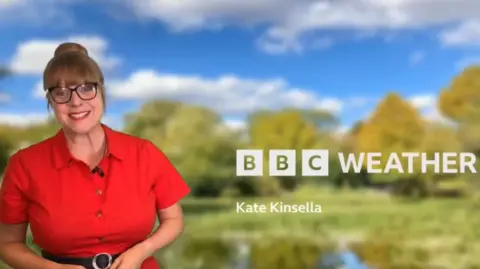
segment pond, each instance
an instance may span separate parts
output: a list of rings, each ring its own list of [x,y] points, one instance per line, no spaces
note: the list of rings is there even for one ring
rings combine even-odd
[[[165,269],[418,269],[441,268],[430,266],[428,253],[420,249],[403,249],[390,243],[370,242],[360,242],[348,244],[320,243],[307,239],[279,238],[261,238],[245,240],[238,240],[214,238],[199,238],[185,237],[163,253],[159,254],[157,258]]]

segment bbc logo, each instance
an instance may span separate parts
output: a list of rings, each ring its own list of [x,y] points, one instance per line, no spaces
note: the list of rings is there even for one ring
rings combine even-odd
[[[264,172],[264,159],[263,150],[253,150],[244,149],[236,151],[236,176],[263,176]],[[296,150],[269,150],[269,159],[268,170],[270,176],[297,176],[297,169]],[[301,176],[328,176],[329,172],[329,150],[316,150],[307,149],[302,151],[302,166]]]

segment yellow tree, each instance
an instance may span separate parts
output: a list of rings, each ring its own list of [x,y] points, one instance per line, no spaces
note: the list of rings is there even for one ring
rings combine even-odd
[[[301,156],[301,150],[308,149],[325,148],[325,140],[329,139],[329,135],[323,132],[321,128],[323,126],[329,127],[333,125],[334,117],[327,113],[322,111],[306,111],[295,109],[284,109],[284,110],[272,112],[264,111],[253,114],[249,120],[249,136],[252,148],[263,149],[266,153],[264,162],[268,163],[268,151],[271,149],[292,149],[297,150],[297,160],[300,164]],[[290,190],[295,188],[301,177],[282,177],[280,182],[285,189]],[[267,174],[268,165],[264,165]],[[298,175],[301,169],[297,169]]]
[[[370,118],[364,121],[361,127],[357,131],[355,147],[357,153],[377,152],[382,154],[381,167],[374,167],[382,169],[387,162],[391,153],[412,152],[417,152],[425,131],[425,122],[419,113],[418,110],[396,93],[390,93],[379,103]],[[388,180],[392,180],[403,176],[392,169],[388,177],[382,179]],[[402,167],[408,167],[402,158]]]
[[[337,175],[331,178],[333,179],[332,184],[338,188],[342,188],[346,186],[354,188],[369,186],[370,182],[370,178],[365,169],[362,169],[358,174],[351,171],[350,173],[346,174],[341,173],[341,168],[337,158],[333,160],[336,160],[337,173],[331,175]],[[357,145],[358,135],[363,126],[363,121],[357,121],[348,132],[341,138],[340,145],[340,152],[346,155],[358,152],[357,151]],[[331,165],[332,168],[336,166]]]
[[[355,152],[356,144],[358,137],[358,135],[363,125],[363,121],[357,121],[352,127],[346,134],[342,137],[340,146],[341,152],[346,152],[350,153],[351,152]]]
[[[453,79],[449,86],[441,91],[438,100],[438,106],[442,115],[456,123],[459,128],[459,133],[464,144],[467,148],[477,152],[478,156],[480,149],[480,66],[472,66],[465,69]]]
[[[454,122],[457,128],[458,136],[461,141],[463,147],[463,151],[469,151],[474,153],[480,157],[480,65],[474,65],[464,69],[460,74],[453,78],[449,86],[442,90],[439,96],[438,101],[439,110],[443,116]],[[478,192],[479,184],[476,175],[468,175],[464,178],[468,179],[469,190]],[[477,164],[477,169],[480,168]]]
[[[258,147],[265,150],[276,149],[296,149],[298,150],[312,148],[317,144],[319,140],[317,127],[312,123],[307,121],[299,110],[287,109],[282,111],[269,113],[265,112],[254,115],[251,119],[249,127],[251,142],[254,147]]]

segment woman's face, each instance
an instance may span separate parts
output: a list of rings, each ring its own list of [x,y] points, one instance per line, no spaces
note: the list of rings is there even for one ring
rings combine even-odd
[[[49,89],[49,99],[53,109],[57,121],[65,128],[77,134],[86,134],[99,125],[102,117],[104,108],[101,91],[96,84],[88,83],[79,83],[67,85],[65,82],[60,82],[59,85]]]

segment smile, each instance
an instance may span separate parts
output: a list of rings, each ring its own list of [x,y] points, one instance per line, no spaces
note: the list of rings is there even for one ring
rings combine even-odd
[[[90,111],[85,111],[87,112],[71,113],[68,114],[70,118],[76,120],[80,120],[86,118],[90,113]]]

